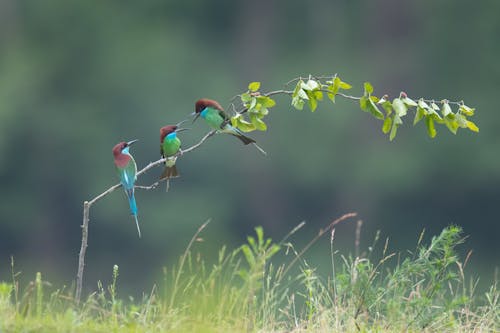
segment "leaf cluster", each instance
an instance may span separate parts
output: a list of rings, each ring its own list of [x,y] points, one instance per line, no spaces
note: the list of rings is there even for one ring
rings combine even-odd
[[[291,106],[298,110],[303,110],[305,105],[313,112],[317,109],[318,105],[324,98],[325,94],[332,103],[336,103],[336,97],[340,96],[349,100],[358,101],[360,109],[370,114],[377,119],[383,121],[382,132],[389,135],[391,142],[395,137],[399,127],[403,124],[403,120],[410,112],[414,112],[413,126],[424,120],[429,137],[433,138],[437,135],[436,124],[445,126],[455,135],[460,128],[470,130],[474,132],[479,132],[478,126],[470,118],[475,114],[475,109],[464,104],[464,102],[451,102],[446,99],[439,101],[424,98],[412,99],[405,92],[401,92],[399,96],[391,100],[388,96],[378,97],[373,94],[374,89],[371,83],[365,81],[363,95],[358,97],[347,95],[343,92],[352,88],[351,84],[344,82],[337,74],[330,77],[314,77],[310,75],[308,79],[298,78],[291,81],[296,83],[293,90],[280,90],[264,93],[260,92],[260,82],[250,82],[247,91],[239,95],[243,109],[237,112],[231,119],[232,125],[245,132],[257,130],[266,131],[267,127],[263,120],[269,114],[269,109],[275,106],[277,102],[269,96],[282,94],[287,95],[291,98]]]
[[[260,82],[253,82],[248,85],[248,91],[244,93],[240,96],[243,105],[248,115],[248,119],[246,119],[241,112],[232,117],[231,120],[232,126],[236,127],[244,132],[248,132],[256,130],[265,131],[267,130],[267,125],[261,120],[269,114],[269,109],[275,106],[276,102],[271,98],[265,95],[261,95],[258,91],[260,87]]]

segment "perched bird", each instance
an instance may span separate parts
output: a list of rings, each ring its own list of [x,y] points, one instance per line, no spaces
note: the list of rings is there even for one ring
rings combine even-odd
[[[112,150],[114,158],[114,162],[122,185],[128,198],[131,214],[134,216],[139,237],[140,239],[141,235],[137,215],[137,207],[134,195],[134,184],[136,180],[137,167],[134,159],[129,151],[130,146],[139,140],[133,140],[128,142],[121,142],[114,146]]]
[[[165,126],[160,129],[160,152],[163,158],[167,158],[165,163],[166,167],[160,177],[160,179],[167,179],[167,182],[170,178],[174,178],[179,176],[176,166],[177,153],[180,151],[181,142],[179,138],[177,137],[177,133],[188,129],[186,128],[178,128],[184,121],[183,121],[175,125],[171,125]]]
[[[223,109],[218,102],[210,99],[199,99],[195,104],[195,112],[191,114],[195,116],[193,123],[200,116],[204,119],[209,126],[219,132],[226,133],[234,136],[241,140],[245,145],[251,144],[255,144],[255,140],[244,135],[240,130],[236,128],[231,125],[229,116],[225,113]]]

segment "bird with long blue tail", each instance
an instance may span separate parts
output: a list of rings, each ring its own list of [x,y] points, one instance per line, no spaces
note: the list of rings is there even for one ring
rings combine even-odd
[[[176,164],[178,153],[182,153],[181,146],[181,142],[177,135],[180,131],[188,130],[188,128],[180,128],[179,126],[186,121],[183,121],[175,125],[169,125],[165,126],[160,129],[160,152],[162,157],[165,158],[165,168],[160,176],[160,180],[166,179],[167,183],[166,189],[168,192],[169,188],[170,179],[173,178],[179,177],[180,175],[177,169]]]
[[[131,145],[139,140],[133,140],[128,142],[121,142],[115,145],[112,150],[114,158],[114,162],[121,184],[124,189],[128,199],[131,214],[133,215],[135,220],[139,237],[140,239],[141,235],[137,214],[138,210],[134,194],[134,186],[137,176],[137,167],[134,159],[129,151]]]
[[[232,126],[228,115],[217,101],[209,99],[201,98],[195,104],[195,111],[191,115],[195,116],[193,122],[197,120],[201,116],[209,126],[218,132],[229,134],[236,137],[246,145],[251,144],[255,146],[259,151],[265,155],[268,155],[262,148],[257,145],[255,140],[243,134],[239,129]]]

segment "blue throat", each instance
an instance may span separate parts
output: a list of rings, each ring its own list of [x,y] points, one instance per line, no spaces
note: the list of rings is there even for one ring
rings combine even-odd
[[[130,155],[129,151],[129,147],[128,146],[124,148],[123,148],[121,152],[123,154],[125,154]]]
[[[206,118],[206,116],[208,112],[208,108],[206,106],[206,108],[202,110],[204,111],[201,111],[200,115],[202,118]]]
[[[176,132],[171,132],[173,133],[169,133],[166,137],[168,139],[175,139],[176,137]]]

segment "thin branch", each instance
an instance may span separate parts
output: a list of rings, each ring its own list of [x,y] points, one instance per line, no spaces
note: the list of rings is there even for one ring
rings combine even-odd
[[[182,155],[182,154],[190,152],[200,147],[207,139],[216,134],[216,132],[217,131],[213,130],[209,132],[198,142],[198,143],[184,150],[183,149],[181,153],[180,151],[177,155]]]
[[[134,188],[136,189],[151,190],[156,188],[163,179],[159,181],[157,181],[154,183],[148,186],[139,185],[135,185]]]
[[[84,204],[83,214],[82,235],[82,239],[80,252],[79,257],[79,263],[77,275],[77,279],[76,294],[75,296],[77,305],[79,303],[81,295],[83,279],[84,263],[85,255],[87,246],[88,234],[89,212],[90,206],[88,201],[85,201]]]
[[[358,216],[357,215],[357,213],[353,212],[352,213],[348,213],[338,218],[329,224],[325,229],[321,229],[317,235],[298,253],[286,268],[283,272],[282,276],[285,276],[286,274],[291,268],[314,243],[326,233],[332,230],[335,226],[336,225],[343,221],[352,217]]]
[[[198,239],[198,236],[203,230],[211,221],[211,219],[209,219],[203,223],[197,230],[190,241],[184,253],[181,257],[179,265],[174,283],[172,297],[170,301],[170,307],[172,307],[174,303],[178,286],[179,280],[182,273],[183,268],[186,258],[188,255],[192,246],[196,239]]]

